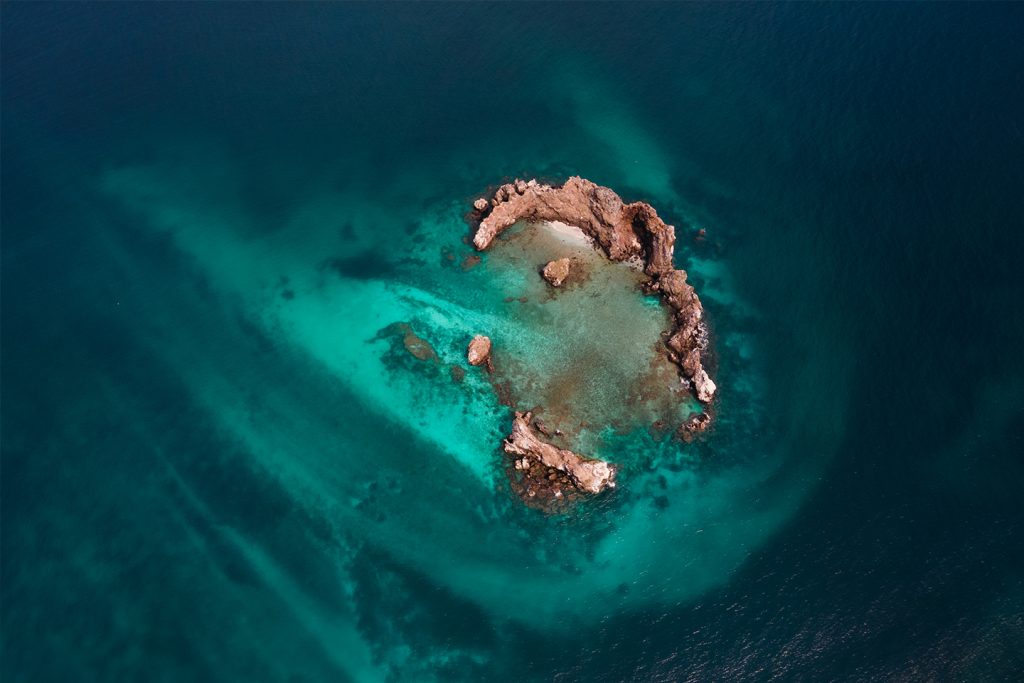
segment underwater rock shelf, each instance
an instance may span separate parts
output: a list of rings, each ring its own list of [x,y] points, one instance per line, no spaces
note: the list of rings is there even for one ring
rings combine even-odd
[[[625,204],[615,191],[579,177],[570,177],[562,186],[553,186],[519,179],[499,186],[490,199],[482,197],[473,202],[474,246],[481,251],[488,249],[501,232],[518,222],[557,222],[578,228],[611,261],[631,263],[643,272],[642,289],[647,294],[657,293],[671,314],[671,329],[667,331],[665,342],[667,357],[678,367],[681,381],[705,407],[713,401],[717,387],[704,368],[708,336],[702,305],[685,272],[673,266],[675,228],[661,220],[653,207],[643,201]],[[517,412],[510,437],[505,442],[505,452],[522,457],[516,463],[516,470],[526,473],[535,472],[542,478],[537,484],[566,478],[576,489],[593,494],[614,486],[615,466],[556,447],[540,437],[543,432],[530,426],[531,413]],[[569,259],[549,262],[540,273],[554,288],[560,286],[569,272]],[[680,432],[689,435],[704,430],[711,422],[707,411],[680,426]],[[490,355],[489,339],[486,354],[471,345],[469,352],[471,362],[482,363],[481,355]],[[529,458],[538,461],[544,467],[530,467]],[[523,492],[533,492],[528,484]],[[473,343],[480,346],[479,336]]]

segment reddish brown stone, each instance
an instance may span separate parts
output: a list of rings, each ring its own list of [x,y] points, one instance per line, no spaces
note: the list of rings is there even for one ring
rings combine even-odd
[[[567,257],[548,262],[544,267],[542,271],[542,275],[549,284],[554,287],[560,287],[569,276],[570,272],[571,260]]]
[[[561,449],[542,440],[530,424],[531,413],[516,412],[511,434],[504,443],[504,448],[507,453],[525,458],[534,458],[544,465],[567,474],[579,488],[590,493],[597,493],[607,488],[614,487],[615,468],[603,461],[586,458],[566,449]],[[558,479],[557,473],[551,472],[547,477],[551,482]]]
[[[479,366],[488,362],[491,351],[491,341],[487,336],[481,335],[476,335],[469,343],[467,351],[467,359],[471,366]]]

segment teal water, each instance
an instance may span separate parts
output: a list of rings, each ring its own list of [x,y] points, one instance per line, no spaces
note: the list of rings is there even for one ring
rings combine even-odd
[[[1021,133],[1020,10],[1007,7],[483,5],[5,5],[3,8],[2,591],[5,680],[442,680],[1011,679],[1024,651],[1020,492],[1024,373],[1019,358]],[[534,269],[553,248],[550,235],[526,226],[465,269],[470,203],[491,185],[514,176],[559,180],[575,173],[652,204],[678,230],[677,266],[688,270],[712,325],[720,403],[708,438],[687,445],[638,426],[689,403],[658,404],[642,415],[608,407],[645,368],[666,319],[658,303],[630,289],[628,267],[609,268],[553,299]],[[464,365],[466,341],[481,332],[496,340],[495,361],[528,403],[560,404],[546,375],[575,383],[571,408],[587,418],[573,445],[621,466],[617,490],[562,516],[527,509],[510,491],[499,446],[512,417],[481,372]],[[437,352],[437,361],[415,360],[387,330],[405,322]]]
[[[538,408],[548,430],[564,432],[567,447],[586,452],[603,449],[599,438],[604,431],[623,432],[652,429],[659,420],[669,432],[685,421],[690,413],[702,409],[680,381],[679,369],[657,350],[665,348],[663,334],[671,329],[670,314],[657,297],[641,294],[642,271],[635,265],[611,262],[579,232],[544,224],[516,226],[502,234],[485,256],[480,281],[498,284],[492,295],[502,296],[504,316],[520,323],[516,335],[495,337],[494,364],[497,369],[492,382],[507,383],[518,409]],[[569,278],[556,293],[538,274],[539,267],[557,258],[571,258]]]
[[[639,509],[628,503],[629,493],[611,501],[592,536],[558,524],[540,531],[565,550],[527,571],[549,553],[516,523],[494,527],[494,522],[517,514],[504,491],[500,442],[508,430],[509,414],[479,372],[470,372],[466,384],[454,386],[446,372],[420,363],[378,340],[381,330],[404,321],[435,348],[443,364],[462,364],[467,339],[484,330],[537,373],[554,372],[558,357],[546,364],[546,348],[562,343],[548,321],[532,319],[503,301],[510,293],[538,298],[544,283],[520,263],[493,275],[490,264],[503,256],[499,245],[480,267],[467,273],[447,260],[445,250],[468,256],[465,199],[444,200],[434,209],[414,203],[390,223],[366,209],[374,229],[353,227],[363,239],[348,240],[345,230],[321,227],[343,219],[303,207],[268,234],[253,227],[243,204],[223,195],[204,202],[189,170],[159,164],[112,169],[99,178],[100,192],[128,211],[134,225],[168,239],[202,278],[209,297],[246,321],[239,336],[259,335],[283,356],[292,356],[337,396],[335,410],[327,410],[328,398],[315,394],[304,397],[260,390],[278,383],[258,367],[226,378],[212,338],[179,326],[177,315],[156,323],[148,343],[229,440],[252,453],[255,465],[275,478],[292,499],[347,529],[368,524],[363,533],[389,541],[388,550],[495,616],[558,631],[573,629],[632,603],[683,599],[723,579],[744,556],[745,548],[785,519],[787,504],[736,514],[752,485],[778,468],[778,459],[721,473],[701,473],[699,459],[677,443],[664,443],[670,462],[691,461],[674,472],[660,467],[647,474],[662,485],[638,483],[630,489],[657,489],[679,501],[652,516],[650,494]],[[384,511],[380,519],[365,520],[359,509],[368,482],[395,478],[403,510]],[[385,453],[364,443],[374,423],[344,421],[348,402],[355,402],[398,433]],[[656,307],[643,348],[629,351],[628,360],[646,364],[665,322]],[[229,162],[207,158],[199,164],[213,177],[230,178],[242,173]],[[452,484],[470,489],[450,497],[457,510],[486,506],[468,518],[438,502],[438,494]],[[150,299],[144,291],[138,304],[119,294],[115,308],[157,308],[167,295]],[[507,596],[507,586],[515,582],[534,607],[527,616]],[[692,559],[682,565],[660,545],[693,544]],[[634,301],[638,317],[644,316],[639,293],[623,284],[611,291]],[[242,357],[245,341],[224,339],[221,354]],[[727,540],[703,535],[725,515]],[[723,416],[723,430],[754,406],[747,404]],[[641,460],[640,455],[605,449],[612,462]],[[334,417],[325,423],[308,416],[310,401]],[[583,406],[583,419],[606,399],[600,391]],[[407,187],[392,190],[402,197],[426,180],[426,172]],[[741,382],[732,393],[738,405],[747,390]],[[442,553],[437,546],[454,536],[460,540]],[[410,462],[409,439],[414,438],[419,454]],[[715,554],[696,551],[710,544],[721,546]],[[594,609],[595,601],[615,601],[608,609]],[[355,510],[346,510],[341,501],[357,501]],[[646,453],[651,443],[631,446]],[[771,453],[770,445],[747,446]],[[745,448],[732,459],[746,460]],[[651,580],[636,582],[647,571]]]

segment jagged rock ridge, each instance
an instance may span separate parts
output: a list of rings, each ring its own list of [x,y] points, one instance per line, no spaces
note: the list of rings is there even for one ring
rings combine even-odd
[[[568,474],[578,488],[589,493],[598,493],[607,488],[615,486],[614,479],[615,470],[613,466],[603,461],[584,457],[569,450],[559,448],[541,439],[530,423],[533,415],[529,412],[516,412],[510,435],[504,442],[504,450],[509,454],[536,458],[545,465]]]

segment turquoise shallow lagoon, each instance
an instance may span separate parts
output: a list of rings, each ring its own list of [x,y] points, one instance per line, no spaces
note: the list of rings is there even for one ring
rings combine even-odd
[[[925,680],[1003,680],[1022,667],[1021,505],[1024,381],[1020,358],[1020,218],[1021,11],[1014,7],[753,6],[649,5],[3,5],[2,240],[2,669],[5,680]],[[712,332],[717,421],[706,437],[688,444],[648,428],[656,418],[683,419],[695,405],[665,382],[665,400],[623,409],[650,366],[666,311],[634,288],[635,273],[542,226],[517,226],[474,263],[467,215],[475,198],[510,177],[562,180],[577,173],[651,205],[677,230],[676,260],[700,294]],[[510,489],[500,446],[512,419],[483,372],[464,363],[467,340],[480,332],[495,339],[495,365],[526,406],[543,404],[578,449],[619,466],[617,489],[556,516],[525,507]],[[592,275],[554,298],[536,271],[545,259],[572,251]],[[438,358],[422,362],[405,351],[397,323],[429,342]]]
[[[523,248],[523,240],[542,241],[545,227],[525,227],[484,254],[480,266],[465,270],[466,202],[463,198],[412,204],[390,222],[368,216],[375,228],[325,228],[348,217],[321,207],[347,207],[345,197],[317,197],[268,233],[257,229],[242,203],[223,196],[205,202],[189,169],[163,163],[112,169],[99,178],[99,191],[123,208],[148,240],[158,235],[203,281],[206,296],[190,305],[230,311],[242,324],[236,338],[198,333],[174,316],[157,315],[148,342],[230,441],[241,445],[292,500],[351,533],[357,528],[393,553],[494,616],[560,632],[597,621],[624,606],[682,600],[728,578],[729,572],[793,510],[792,500],[782,496],[770,506],[749,498],[750,489],[786,464],[776,444],[756,441],[755,430],[768,428],[754,350],[732,361],[750,378],[731,387],[722,411],[721,438],[742,439],[747,446],[717,457],[713,469],[697,449],[713,449],[716,437],[694,447],[649,435],[645,418],[621,406],[625,378],[646,373],[667,322],[663,308],[645,303],[628,266],[599,263],[593,248],[583,246],[596,268],[591,281],[551,299],[535,268],[547,252],[542,244]],[[625,490],[580,511],[585,518],[567,523],[526,514],[509,495],[500,446],[511,419],[481,371],[469,369],[464,359],[467,340],[482,330],[495,338],[495,364],[512,378],[523,407],[563,408],[551,395],[565,387],[558,371],[573,362],[597,364],[574,372],[587,386],[573,391],[572,417],[590,424],[572,445],[620,465]],[[436,350],[440,362],[417,361],[387,331],[400,322],[407,324]],[[278,364],[243,358],[254,337],[298,367],[285,387],[280,387]],[[126,295],[119,305],[159,311],[168,299],[142,291],[136,303]],[[206,158],[203,172],[225,179],[243,173],[229,162]],[[723,318],[721,344],[755,345]],[[615,334],[626,347],[616,355],[614,339],[584,347],[584,336]],[[534,605],[527,614],[507,595],[511,583]],[[684,393],[675,395],[677,424],[694,404]],[[782,485],[798,496],[810,469]],[[448,370],[453,365],[468,369],[465,383],[453,383]],[[229,357],[247,369],[239,376],[220,370]],[[663,548],[693,546],[686,563]],[[750,315],[741,306],[726,304],[739,321]],[[350,403],[364,412],[352,421]],[[406,197],[415,187],[392,189]],[[597,292],[602,302],[583,302]]]

